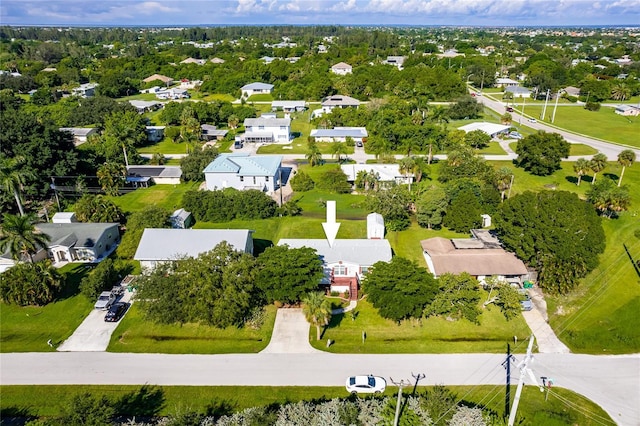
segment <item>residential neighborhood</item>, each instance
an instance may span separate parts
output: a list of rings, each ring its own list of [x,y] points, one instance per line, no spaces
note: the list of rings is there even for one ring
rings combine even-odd
[[[0,209],[0,415],[13,423],[72,424],[71,412],[88,424],[292,424],[343,424],[640,424],[640,386],[638,312],[640,305],[640,190],[640,44],[637,27],[470,27],[307,25],[243,25],[181,26],[128,27],[60,27],[7,25],[0,28],[0,168]]]

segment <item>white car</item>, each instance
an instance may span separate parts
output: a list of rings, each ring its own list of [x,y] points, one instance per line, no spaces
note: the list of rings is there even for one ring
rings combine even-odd
[[[536,123],[538,121],[534,118],[529,118],[528,121],[532,123]]]
[[[109,308],[115,301],[117,297],[114,293],[109,291],[105,291],[100,294],[100,295],[97,301],[94,306],[96,310],[97,309],[105,310]]]
[[[370,375],[362,375],[358,376],[353,376],[346,379],[346,390],[352,394],[365,393],[373,393],[378,394],[384,392],[386,388],[386,380],[382,377]]]

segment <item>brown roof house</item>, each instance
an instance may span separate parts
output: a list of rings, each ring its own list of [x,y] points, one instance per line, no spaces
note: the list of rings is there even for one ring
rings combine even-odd
[[[522,284],[523,280],[528,279],[528,272],[524,263],[513,254],[504,250],[499,241],[489,230],[471,230],[473,238],[459,239],[449,239],[437,237],[421,241],[422,251],[429,269],[436,278],[446,273],[458,274],[466,272],[475,277],[481,282],[487,277],[495,277],[500,280]]]

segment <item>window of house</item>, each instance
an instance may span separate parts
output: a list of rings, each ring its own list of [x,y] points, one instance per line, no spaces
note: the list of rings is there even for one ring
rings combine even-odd
[[[346,275],[347,273],[347,269],[345,265],[336,265],[334,268],[334,275]]]
[[[265,128],[262,124],[260,127],[259,125],[259,130],[264,130]]]
[[[361,268],[361,274],[363,275],[367,273],[368,271],[368,267],[364,266],[362,267]]]
[[[286,130],[286,126],[280,126],[280,130]]]

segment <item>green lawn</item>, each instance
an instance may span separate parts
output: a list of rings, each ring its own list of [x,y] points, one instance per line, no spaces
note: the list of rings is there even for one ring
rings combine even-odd
[[[269,102],[273,101],[273,97],[271,94],[265,93],[261,93],[263,94],[254,94],[250,96],[247,100],[248,103],[253,102]]]
[[[257,353],[266,347],[271,337],[276,310],[272,305],[266,307],[266,318],[262,327],[258,329],[238,328],[232,327],[221,329],[199,324],[169,325],[158,324],[145,320],[142,313],[134,303],[113,334],[107,350],[113,352],[176,353],[191,354],[246,353]]]
[[[593,155],[598,153],[597,150],[587,145],[581,144],[570,144],[570,151],[569,156],[588,156]],[[508,145],[514,151],[516,150],[518,142],[513,142]]]
[[[59,300],[42,307],[21,307],[13,305],[0,304],[0,352],[39,352],[54,351],[55,349],[48,346],[47,342],[50,338],[55,347],[68,338],[93,308],[93,301],[89,301],[83,295],[77,295],[78,284],[91,267],[85,264],[67,264],[59,271],[68,276],[63,293]]]
[[[163,140],[153,145],[144,146],[139,148],[138,152],[142,154],[151,154],[155,153],[170,154],[184,154],[188,153],[188,144],[185,142],[174,142],[169,138],[164,138]]]
[[[138,100],[151,101],[158,100],[155,93],[142,93],[134,95],[125,97],[123,97],[116,100],[120,101]]]
[[[356,319],[352,320],[351,313],[333,316],[323,335],[323,340],[316,341],[316,331],[314,327],[310,328],[309,334],[312,345],[317,349],[334,353],[460,353],[491,352],[498,353],[504,351],[507,343],[513,341],[513,335],[523,340],[531,333],[522,316],[507,322],[498,308],[491,305],[483,310],[480,320],[481,324],[477,326],[466,320],[448,321],[443,318],[434,318],[404,321],[399,325],[393,321],[385,319],[379,316],[376,309],[364,299],[358,302]],[[326,339],[331,339],[334,343],[326,349]],[[362,332],[367,333],[364,344],[362,340]],[[525,351],[522,345],[518,350]],[[483,293],[483,302],[487,296]]]
[[[235,97],[231,95],[227,94],[210,94],[204,93],[206,94],[197,94],[193,96],[193,99],[200,99],[206,102],[217,101],[229,102],[233,102],[235,99]]]
[[[140,210],[149,205],[157,205],[172,211],[181,207],[182,199],[183,194],[187,191],[198,189],[199,182],[195,183],[187,183],[176,185],[154,185],[148,188],[140,188],[127,194],[117,197],[109,197],[126,213],[128,213]]]
[[[308,147],[306,138],[297,138],[291,143],[286,145],[278,144],[270,144],[261,146],[257,151],[258,154],[306,154],[308,151]],[[316,142],[317,145],[323,155],[324,159],[334,158],[331,153],[331,148],[334,144],[330,142]],[[354,147],[347,147],[348,154],[354,154]]]
[[[623,144],[635,147],[640,147],[640,117],[625,117],[614,113],[613,107],[603,107],[597,112],[587,110],[579,106],[575,107],[563,107],[557,109],[554,125],[564,129],[585,135],[616,143]],[[527,106],[525,108],[525,113],[535,118],[539,118],[542,108],[538,106]],[[547,118],[546,122],[550,121],[552,109],[547,107]]]
[[[280,387],[258,386],[225,386],[217,387],[195,386],[149,386],[145,394],[140,386],[110,385],[84,385],[74,386],[51,385],[47,386],[1,386],[0,412],[4,418],[18,414],[24,416],[56,416],[61,414],[73,396],[88,392],[99,396],[104,395],[112,402],[139,400],[145,401],[134,406],[133,410],[147,410],[163,416],[191,410],[202,413],[211,413],[215,410],[217,415],[227,414],[251,407],[307,400],[323,401],[339,397],[347,398],[345,387],[314,387],[300,386]],[[554,388],[546,402],[545,395],[532,386],[526,386],[523,390],[521,402],[519,406],[517,423],[521,426],[539,425],[552,426],[576,425],[587,426],[614,425],[613,421],[601,408],[582,396],[562,388]],[[456,402],[471,406],[485,407],[501,417],[504,413],[504,388],[500,386],[446,386],[456,395]],[[391,396],[397,394],[397,388],[390,385],[384,395]],[[432,387],[419,387],[419,393]],[[512,400],[515,393],[515,386],[511,387]],[[570,406],[562,401],[570,401]],[[131,416],[135,413],[122,413]]]
[[[506,155],[506,153],[502,148],[498,142],[490,142],[488,146],[487,147],[477,151],[479,155]]]

